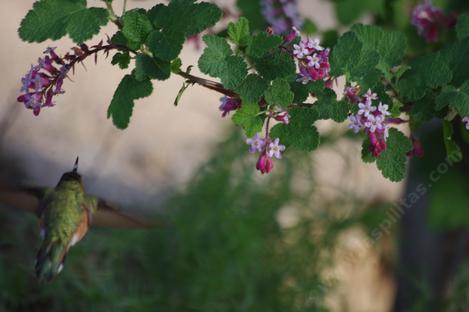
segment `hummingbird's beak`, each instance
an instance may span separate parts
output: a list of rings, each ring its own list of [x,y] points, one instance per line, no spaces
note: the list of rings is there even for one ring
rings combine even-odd
[[[75,173],[76,173],[78,169],[79,158],[77,155],[77,157],[74,164],[73,171]]]

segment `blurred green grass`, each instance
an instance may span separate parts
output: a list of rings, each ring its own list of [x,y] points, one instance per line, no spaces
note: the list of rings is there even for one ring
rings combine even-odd
[[[311,159],[305,155],[294,155],[276,163],[275,173],[268,177],[260,177],[254,169],[255,158],[245,152],[241,136],[236,132],[223,143],[215,147],[213,157],[196,172],[185,189],[172,195],[162,217],[168,220],[169,226],[147,230],[123,230],[95,229],[69,253],[64,270],[52,284],[38,285],[33,276],[34,258],[38,243],[37,222],[33,216],[10,212],[0,212],[0,310],[11,311],[325,311],[324,299],[330,285],[320,277],[322,271],[333,263],[327,253],[332,251],[337,234],[357,223],[331,218],[325,214],[319,215],[311,212],[310,201],[315,181],[308,181],[308,191],[296,192],[293,186],[299,174],[312,178]],[[277,217],[282,208],[296,206],[308,213],[301,214],[296,226],[281,228]]]

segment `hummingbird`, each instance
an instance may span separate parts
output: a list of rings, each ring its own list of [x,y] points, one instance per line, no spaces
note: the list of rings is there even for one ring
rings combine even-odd
[[[18,185],[13,187],[0,179],[0,207],[14,208],[35,214],[39,219],[41,243],[36,259],[35,270],[37,278],[41,281],[51,281],[63,270],[65,259],[71,247],[78,243],[86,234],[91,227],[107,227],[125,229],[146,229],[156,226],[166,226],[166,220],[148,222],[140,218],[123,213],[113,205],[109,204],[106,200],[93,196],[85,192],[81,176],[78,172],[78,166],[79,158],[77,157],[72,170],[63,174],[55,187],[27,186]]]
[[[78,171],[78,164],[79,158],[77,157],[72,171],[63,174],[55,188],[46,190],[44,196],[39,205],[40,231],[40,235],[42,239],[41,245],[36,258],[35,270],[37,278],[41,281],[50,281],[58,274],[62,271],[66,256],[71,247],[78,243],[86,234],[90,226],[93,214],[97,211],[98,205],[98,199],[87,194],[83,187],[82,178]]]

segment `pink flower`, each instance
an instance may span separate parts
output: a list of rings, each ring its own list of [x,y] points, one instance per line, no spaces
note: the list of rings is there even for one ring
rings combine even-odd
[[[293,27],[299,28],[303,25],[303,21],[299,14],[296,0],[261,0],[261,12],[264,17],[268,23],[272,26],[274,32],[278,34],[283,33],[289,31]]]
[[[467,116],[463,118],[462,121],[465,125],[465,127],[468,131],[469,129],[469,116],[468,118]]]
[[[269,173],[272,171],[273,167],[273,162],[271,158],[265,153],[262,153],[260,156],[256,165],[256,169],[260,171],[263,174]]]
[[[274,157],[281,160],[282,156],[281,152],[285,151],[285,146],[280,144],[279,143],[279,138],[277,138],[269,144],[268,152],[267,153],[270,158]]]
[[[440,9],[432,5],[431,0],[426,0],[420,4],[415,7],[412,13],[412,24],[416,27],[418,34],[426,39],[429,43],[438,41],[440,31],[446,29],[454,27],[456,23],[456,18],[452,15],[447,15]]]
[[[289,117],[290,117],[288,113],[289,112],[284,112],[277,114],[274,118],[274,119],[283,123],[284,124],[288,124],[289,122]]]

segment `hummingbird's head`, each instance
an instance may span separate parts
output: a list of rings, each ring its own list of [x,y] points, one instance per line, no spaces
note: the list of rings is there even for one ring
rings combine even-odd
[[[78,167],[79,157],[77,157],[73,168],[72,171],[64,173],[61,178],[59,182],[60,185],[62,182],[73,181],[77,181],[81,183],[81,176],[78,172]]]

